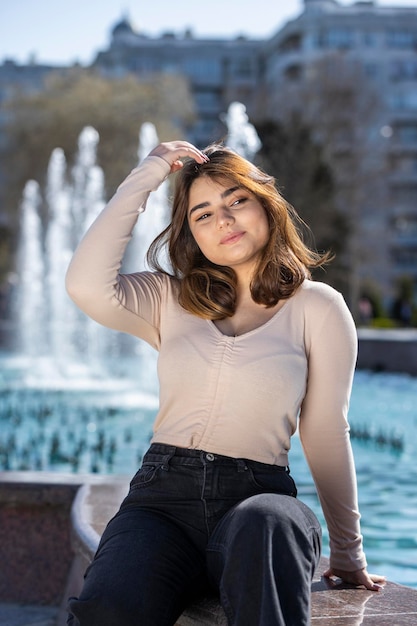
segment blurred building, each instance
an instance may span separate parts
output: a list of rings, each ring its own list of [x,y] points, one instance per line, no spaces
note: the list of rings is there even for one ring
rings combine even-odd
[[[393,297],[397,280],[403,276],[411,276],[417,289],[417,8],[382,7],[375,1],[359,1],[343,6],[334,0],[304,0],[304,11],[298,18],[288,23],[264,44],[265,69],[263,79],[269,116],[285,117],[292,110],[298,110],[313,121],[319,139],[324,141],[330,161],[337,175],[340,205],[352,218],[355,230],[350,253],[350,265],[352,269],[351,300],[357,301],[364,282],[378,283],[385,297]]]
[[[112,29],[110,45],[108,49],[99,53],[93,65],[103,75],[110,78],[122,76],[128,73],[137,75],[140,80],[151,80],[154,75],[161,72],[186,76],[193,96],[198,118],[196,123],[190,131],[189,139],[199,145],[203,146],[224,136],[226,129],[221,117],[226,111],[229,103],[234,100],[245,103],[248,109],[253,109],[257,91],[263,75],[262,62],[262,49],[265,41],[248,39],[242,36],[232,40],[194,38],[190,29],[181,35],[168,32],[157,38],[135,31],[129,19],[123,19]]]
[[[224,137],[226,131],[223,117],[232,101],[244,102],[251,121],[266,119],[284,120],[296,112],[312,124],[316,139],[322,143],[337,177],[339,206],[352,218],[354,229],[348,262],[352,270],[349,300],[358,302],[361,289],[368,282],[378,284],[386,300],[393,298],[396,279],[405,275],[412,276],[417,288],[417,8],[380,7],[376,1],[358,1],[346,6],[334,0],[304,0],[303,11],[268,40],[255,40],[243,37],[232,39],[198,39],[189,30],[182,34],[168,32],[159,37],[152,37],[135,29],[127,18],[122,20],[112,28],[109,47],[98,54],[92,66],[104,76],[117,77],[130,73],[144,81],[161,72],[187,76],[195,103],[198,121],[189,131],[189,140],[201,146]],[[0,99],[16,72],[16,68],[0,66]],[[34,65],[19,73],[19,80],[39,81],[40,66]]]

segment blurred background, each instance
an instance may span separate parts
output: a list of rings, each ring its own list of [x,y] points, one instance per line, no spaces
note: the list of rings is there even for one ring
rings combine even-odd
[[[359,327],[384,330],[401,329],[403,341],[415,341],[417,277],[417,1],[288,0],[271,4],[270,0],[214,0],[196,5],[180,0],[149,3],[112,0],[90,3],[79,0],[2,0],[0,14],[0,470],[132,474],[147,447],[158,402],[154,353],[128,338],[99,327],[77,312],[64,292],[64,274],[77,240],[126,175],[160,141],[183,138],[203,147],[216,140],[230,142],[275,177],[279,188],[310,228],[304,234],[318,250],[332,249],[335,261],[315,277],[341,290]],[[416,482],[417,422],[416,406],[417,378],[401,374],[359,371],[355,376],[350,414],[367,556],[371,566],[392,579],[417,588]],[[294,437],[292,468],[303,499],[322,516],[298,438]],[[151,236],[168,218],[170,188],[162,188],[155,205],[140,220],[151,220],[139,230]],[[133,241],[128,257],[132,269],[140,269],[149,240]]]

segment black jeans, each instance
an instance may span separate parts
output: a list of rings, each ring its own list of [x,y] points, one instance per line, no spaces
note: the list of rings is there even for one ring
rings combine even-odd
[[[230,626],[307,626],[310,622],[310,593],[311,581],[320,556],[321,542],[320,524],[311,510],[296,498],[296,488],[287,468],[153,443],[144,458],[142,466],[132,480],[128,495],[104,532],[94,560],[87,570],[83,589],[79,598],[70,598],[68,624],[72,626],[173,626],[187,605],[210,584],[218,593]]]

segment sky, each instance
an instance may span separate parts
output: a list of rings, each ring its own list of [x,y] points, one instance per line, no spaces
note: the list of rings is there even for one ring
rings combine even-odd
[[[266,38],[272,35],[287,21],[297,16],[303,8],[303,0],[198,0],[193,2],[189,0],[76,0],[0,0],[0,64],[7,58],[25,64],[32,58],[38,63],[50,63],[54,65],[67,65],[76,62],[87,64],[92,62],[97,52],[109,47],[111,28],[123,17],[128,16],[135,28],[150,36],[160,36],[163,32],[172,31],[181,34],[187,29],[191,29],[195,37],[232,37],[243,34],[251,38]],[[417,0],[376,0],[380,6],[404,6],[417,8]],[[339,0],[340,4],[352,4],[352,0]]]

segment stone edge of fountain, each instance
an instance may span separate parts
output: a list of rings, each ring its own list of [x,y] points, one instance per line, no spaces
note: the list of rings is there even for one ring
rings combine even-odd
[[[358,356],[357,369],[362,370],[370,370],[380,372],[410,374],[408,375],[417,376],[417,329],[383,329],[359,328],[357,332],[358,334]]]

